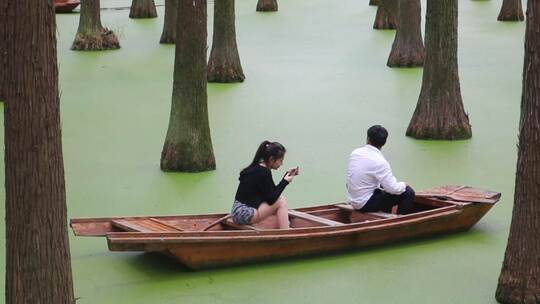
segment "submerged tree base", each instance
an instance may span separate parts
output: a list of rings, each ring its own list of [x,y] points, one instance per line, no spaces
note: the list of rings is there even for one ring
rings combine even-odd
[[[537,285],[536,290],[531,286],[527,288],[526,284],[516,284],[519,283],[526,283],[521,279],[514,279],[515,283],[513,284],[508,283],[503,285],[500,281],[496,291],[496,300],[501,303],[516,304],[523,304],[521,303],[530,304],[535,304],[540,303],[540,290]]]
[[[208,82],[225,83],[229,83],[242,82],[245,80],[245,76],[243,73],[242,68],[237,66],[231,65],[222,65],[216,66],[209,63],[208,68],[208,72],[207,76]]]
[[[277,0],[259,0],[257,4],[257,6],[256,11],[263,12],[273,12],[278,11],[278,5]]]
[[[499,21],[524,21],[524,16],[522,7],[521,0],[503,0],[503,2],[499,15],[497,19]]]
[[[419,67],[423,66],[424,60],[424,50],[423,48],[419,50],[405,49],[392,50],[387,63],[387,66],[392,67]]]
[[[113,49],[119,49],[120,45],[119,41],[113,31],[104,28],[99,32],[91,35],[89,34],[85,34],[77,33],[71,48],[73,50],[86,50],[93,51]]]
[[[524,21],[524,16],[522,11],[505,11],[507,12],[501,11],[497,19],[499,21],[513,21],[517,22],[520,21]]]
[[[428,115],[417,115],[415,113],[406,131],[406,136],[407,136],[417,139],[424,139],[453,140],[468,139],[472,137],[472,132],[467,115],[461,119],[456,119],[452,117],[453,115],[435,114],[430,117],[425,117]]]
[[[200,148],[198,153],[193,153],[193,151],[186,151],[192,149],[186,146],[188,145],[176,145],[166,142],[162,152],[160,164],[161,170],[168,172],[201,172],[215,170],[216,168],[215,159],[211,147],[208,149]]]
[[[417,105],[406,132],[406,136],[412,137],[418,139],[458,140],[472,138],[472,131],[468,116],[464,110],[462,101],[459,89],[445,89],[444,86],[439,85],[437,90],[433,87],[427,87],[423,86]]]
[[[160,39],[160,44],[175,44],[175,37],[172,35],[163,35]]]

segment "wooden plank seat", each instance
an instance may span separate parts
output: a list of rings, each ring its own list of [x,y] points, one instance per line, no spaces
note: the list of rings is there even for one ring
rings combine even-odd
[[[382,212],[363,212],[366,214],[373,215],[378,217],[387,218],[393,218],[398,217],[398,215],[390,213]],[[336,204],[335,206],[343,210],[345,210],[351,212],[361,212],[361,211],[354,209],[352,205],[344,203],[342,204]]]
[[[183,231],[182,229],[173,226],[157,219],[153,218],[146,218],[142,219],[131,220],[121,219],[117,219],[112,221],[112,225],[127,231],[134,232],[174,232]]]
[[[259,230],[258,228],[251,225],[243,225],[237,224],[232,221],[233,220],[229,218],[229,219],[222,221],[221,224],[235,229],[242,230]]]
[[[288,212],[290,216],[317,223],[322,224],[328,226],[340,226],[345,224],[343,223],[331,220],[318,216],[294,210],[289,210]]]

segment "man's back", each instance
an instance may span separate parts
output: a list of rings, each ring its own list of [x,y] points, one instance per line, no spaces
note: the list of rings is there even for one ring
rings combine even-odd
[[[368,144],[363,147],[354,150],[351,154],[349,160],[347,178],[347,183],[348,197],[349,201],[356,209],[360,209],[369,199],[376,189],[383,187],[386,192],[398,194],[403,192],[406,186],[405,183],[397,182],[393,175],[389,164],[380,151],[380,150],[373,146]]]

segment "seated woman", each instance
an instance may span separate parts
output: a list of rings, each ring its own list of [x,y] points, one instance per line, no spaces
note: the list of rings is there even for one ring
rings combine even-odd
[[[289,229],[288,208],[286,198],[280,195],[284,189],[294,178],[299,173],[298,168],[289,169],[277,186],[275,185],[270,169],[277,170],[282,164],[286,150],[284,146],[277,142],[264,141],[260,145],[251,164],[240,172],[239,183],[231,213],[233,221],[237,224],[254,224],[265,220],[265,224],[268,223],[274,228],[285,229]]]

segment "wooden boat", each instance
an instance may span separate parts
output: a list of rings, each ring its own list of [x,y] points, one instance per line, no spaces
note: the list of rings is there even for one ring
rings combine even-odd
[[[290,210],[291,230],[265,229],[263,225],[238,225],[232,222],[227,214],[172,216],[91,218],[72,219],[70,224],[76,236],[104,236],[107,240],[110,251],[126,251],[159,252],[173,257],[190,268],[199,269],[225,265],[263,261],[274,259],[332,252],[389,243],[402,240],[444,233],[467,230],[475,224],[500,199],[501,193],[464,186],[444,186],[417,192],[413,214],[399,215],[387,213],[365,213],[354,210],[349,204],[334,204]]]
[[[54,5],[56,14],[57,13],[69,13],[73,11],[80,3],[80,1],[78,0],[54,0]]]

